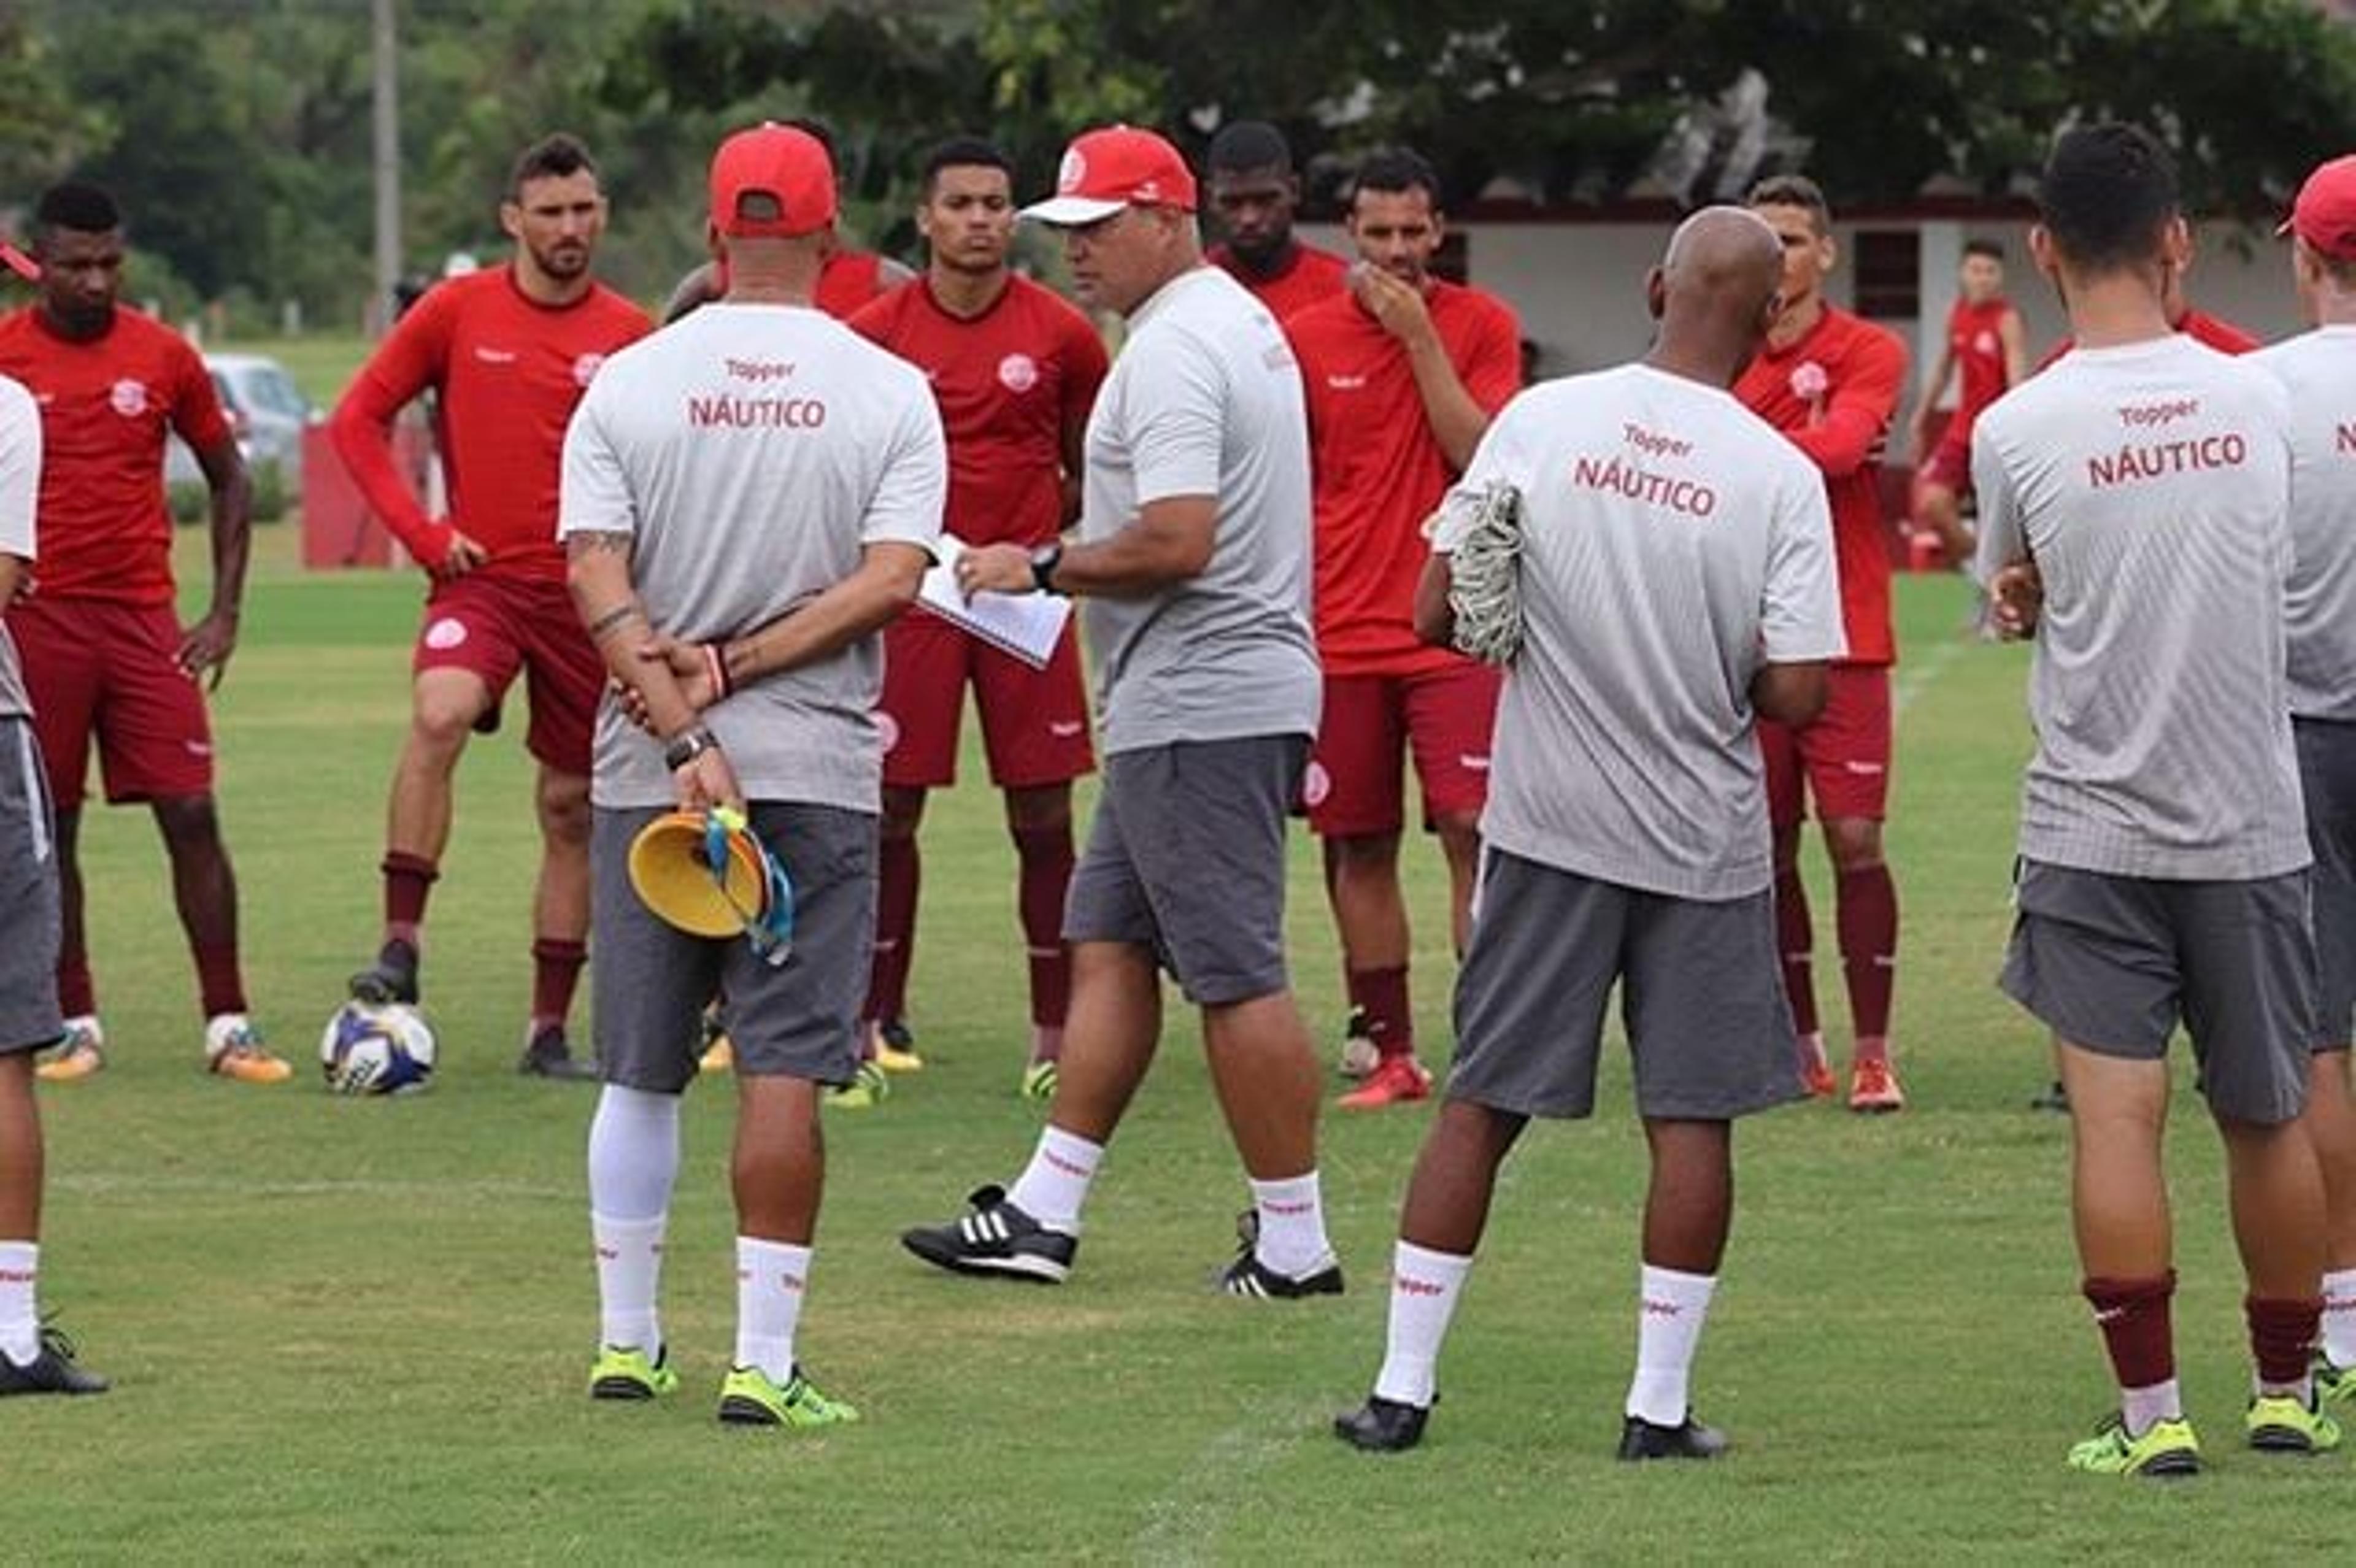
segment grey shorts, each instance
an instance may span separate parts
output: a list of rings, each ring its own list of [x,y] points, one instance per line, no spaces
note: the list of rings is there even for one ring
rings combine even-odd
[[[2312,910],[2319,981],[2319,1050],[2346,1049],[2356,1033],[2356,722],[2297,720],[2293,720],[2314,862],[2311,871]]]
[[[1068,942],[1118,942],[1149,947],[1196,1005],[1225,1006],[1282,991],[1289,985],[1283,937],[1289,819],[1309,750],[1306,736],[1264,736],[1148,748],[1112,754],[1104,760],[1102,786],[1088,839],[1070,882],[1063,933]]]
[[[1633,1061],[1637,1109],[1647,1119],[1728,1120],[1805,1097],[1792,1020],[1782,982],[1770,891],[1719,902],[1681,899],[1597,880],[1494,849],[1484,852],[1472,933],[1455,994],[1456,1050],[1447,1095],[1520,1115],[1578,1118],[1591,1115],[1606,1003],[1616,981]]]
[[[2308,1066],[2317,1033],[2315,948],[2310,929],[2308,871],[2250,880],[2169,880],[2117,876],[2024,860],[2016,880],[2017,917],[1999,985],[2065,1042],[2101,1054],[2134,1060],[2160,1060],[2179,1020],[2190,1037],[2201,1065],[2201,1089],[2216,1114],[2268,1125],[2296,1118],[2306,1104]]]
[[[39,751],[30,721],[21,717],[0,717],[0,1054],[41,1049],[56,1042],[63,1032],[56,989],[60,907],[52,814]]]
[[[595,809],[592,837],[594,1040],[605,1081],[653,1093],[679,1093],[697,1074],[701,1015],[717,994],[739,1073],[790,1076],[830,1084],[851,1081],[861,1055],[858,1016],[868,985],[876,891],[877,817],[819,805],[755,803],[750,811],[752,828],[783,864],[796,896],[791,955],[782,965],[768,965],[744,938],[700,939],[664,923],[640,902],[627,878],[627,853],[636,833],[661,812],[651,809]]]

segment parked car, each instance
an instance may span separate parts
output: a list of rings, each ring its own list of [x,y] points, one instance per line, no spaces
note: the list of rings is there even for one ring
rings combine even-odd
[[[249,468],[276,465],[286,496],[299,498],[304,431],[322,416],[307,400],[283,365],[268,357],[234,353],[214,353],[203,357]],[[202,482],[203,475],[193,453],[175,433],[167,444],[166,476],[167,485]]]

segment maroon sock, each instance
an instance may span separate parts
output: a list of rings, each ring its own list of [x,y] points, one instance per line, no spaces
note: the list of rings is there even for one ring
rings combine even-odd
[[[1409,999],[1408,965],[1370,969],[1352,968],[1346,972],[1347,993],[1354,1008],[1362,1010],[1368,1036],[1383,1058],[1414,1054],[1413,1025]]]
[[[531,1019],[534,1030],[548,1027],[562,1027],[567,1019],[581,972],[586,961],[586,945],[582,941],[539,937],[531,945],[534,978]]]
[[[60,1014],[67,1019],[94,1016],[97,1009],[93,976],[86,952],[78,950],[61,954],[56,971],[56,979]]]
[[[2083,1284],[2083,1292],[2094,1309],[2121,1389],[2148,1388],[2175,1378],[2170,1307],[2177,1278],[2172,1269],[2161,1275],[2139,1279],[2088,1277]]]
[[[898,1020],[905,1017],[907,986],[911,965],[921,866],[916,839],[912,837],[883,838],[879,853],[879,886],[869,995],[863,1016],[868,1020]]]
[[[1075,861],[1072,829],[1067,822],[1055,827],[1016,829],[1013,834],[1019,862],[1018,906],[1028,957],[1032,1022],[1040,1028],[1059,1029],[1067,1018],[1070,987],[1070,956],[1061,933],[1066,896]]]
[[[431,889],[439,875],[435,860],[401,851],[388,851],[381,863],[385,941],[402,941],[416,947]]]
[[[1894,882],[1885,863],[1841,874],[1837,879],[1836,893],[1838,938],[1856,1035],[1861,1040],[1879,1040],[1888,1036],[1894,979],[1899,916]]]
[[[1783,980],[1795,1030],[1802,1037],[1816,1033],[1820,1027],[1813,980],[1813,938],[1811,916],[1801,876],[1795,867],[1776,872],[1773,899]]]
[[[2319,1332],[2322,1304],[2319,1296],[2297,1299],[2263,1298],[2254,1295],[2245,1297],[2244,1307],[2251,1346],[2261,1383],[2278,1387],[2301,1385],[2308,1375]]]
[[[233,944],[215,946],[196,946],[191,949],[198,976],[202,1011],[208,1019],[227,1013],[244,1014],[249,1008],[242,987],[238,947]]]

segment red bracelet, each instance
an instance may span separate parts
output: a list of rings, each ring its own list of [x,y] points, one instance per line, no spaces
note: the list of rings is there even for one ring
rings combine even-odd
[[[726,698],[732,690],[726,671],[724,659],[717,645],[706,643],[700,645],[713,688],[715,701]]]

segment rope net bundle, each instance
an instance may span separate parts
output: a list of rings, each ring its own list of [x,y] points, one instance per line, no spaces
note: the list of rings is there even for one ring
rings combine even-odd
[[[1425,525],[1435,550],[1451,555],[1451,583],[1450,596],[1455,648],[1472,657],[1498,666],[1509,665],[1518,654],[1524,634],[1518,561],[1523,549],[1523,507],[1519,491],[1503,481],[1494,481],[1474,496],[1453,496]]]

